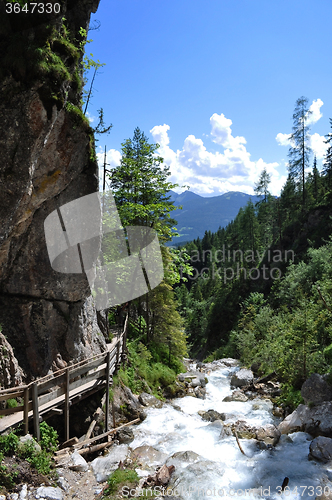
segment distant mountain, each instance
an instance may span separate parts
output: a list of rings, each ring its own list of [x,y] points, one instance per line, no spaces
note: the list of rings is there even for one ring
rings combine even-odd
[[[172,244],[190,241],[198,237],[203,237],[206,230],[217,231],[219,227],[224,227],[235,218],[240,208],[245,206],[250,199],[255,203],[258,201],[258,197],[249,195],[241,192],[229,192],[222,195],[206,198],[187,190],[180,194],[170,191],[171,201],[173,201],[175,206],[182,205],[183,209],[172,212],[171,216],[178,221],[177,228],[180,236],[172,239]]]

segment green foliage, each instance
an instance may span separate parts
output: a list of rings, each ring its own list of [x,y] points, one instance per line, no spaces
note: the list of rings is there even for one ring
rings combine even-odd
[[[304,401],[301,395],[301,391],[299,390],[294,389],[293,385],[287,384],[282,384],[282,394],[278,399],[278,404],[283,404],[281,405],[287,406],[292,410],[296,409],[299,404],[304,404]]]
[[[117,469],[112,473],[108,479],[108,488],[106,489],[104,494],[108,495],[116,493],[120,488],[126,485],[132,486],[137,485],[138,481],[139,481],[139,477],[135,470],[131,470]]]
[[[0,453],[7,456],[12,456],[16,451],[19,440],[18,436],[15,433],[11,432],[9,434],[5,435],[0,435]]]
[[[41,438],[39,443],[43,450],[53,453],[57,449],[58,443],[58,434],[56,430],[45,422],[44,421],[40,423],[40,434]]]
[[[18,403],[16,399],[8,399],[7,402],[7,408],[16,408],[18,405]]]

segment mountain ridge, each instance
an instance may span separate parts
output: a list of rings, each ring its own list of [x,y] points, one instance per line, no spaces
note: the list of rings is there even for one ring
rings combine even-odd
[[[236,191],[231,191],[218,196],[208,197],[203,197],[187,190],[179,194],[173,191],[169,191],[170,199],[174,204],[174,206],[182,206],[182,209],[175,210],[172,214],[173,218],[177,221],[177,226],[179,236],[173,238],[172,244],[183,243],[204,236],[205,231],[209,231],[216,232],[221,227],[227,226],[236,216],[240,209],[245,206],[250,199],[254,204],[258,201],[259,197]]]

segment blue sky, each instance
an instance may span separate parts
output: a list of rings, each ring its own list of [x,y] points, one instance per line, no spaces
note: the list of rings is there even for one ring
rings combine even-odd
[[[272,176],[271,191],[277,195],[286,179],[287,171],[288,136],[292,127],[292,117],[296,100],[301,96],[306,96],[313,111],[311,118],[311,144],[317,156],[319,169],[325,152],[324,135],[330,132],[329,119],[332,115],[330,23],[332,16],[332,2],[328,0],[202,0],[170,0],[163,2],[148,0],[101,0],[98,10],[91,18],[101,21],[101,30],[88,32],[93,42],[87,45],[86,51],[107,65],[100,69],[95,81],[93,95],[88,111],[93,126],[96,122],[97,110],[103,106],[106,122],[114,124],[110,134],[98,137],[97,147],[101,163],[103,155],[100,151],[107,147],[108,161],[112,166],[119,164],[122,141],[132,136],[136,125],[145,132],[151,142],[157,142],[161,145],[159,152],[171,169],[171,181],[190,186],[191,190],[203,196],[213,196],[235,190],[251,193],[262,169],[266,167]]]

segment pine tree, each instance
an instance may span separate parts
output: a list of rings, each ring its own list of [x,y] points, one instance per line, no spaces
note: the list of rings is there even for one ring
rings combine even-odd
[[[317,161],[316,156],[315,154],[313,168],[313,174],[312,172],[313,178],[313,195],[316,202],[318,201],[318,196],[320,181],[320,175],[317,166]]]
[[[257,196],[264,196],[264,202],[266,203],[268,195],[269,194],[268,187],[271,181],[271,175],[267,172],[266,168],[264,168],[260,175],[259,179],[257,183],[255,183],[255,192]]]
[[[323,173],[326,175],[328,183],[328,187],[330,191],[332,184],[332,133],[330,133],[326,135],[326,139],[325,143],[330,145],[329,146],[325,156]],[[332,129],[332,120],[330,117],[330,123]]]
[[[292,129],[293,131],[290,138],[292,145],[289,150],[288,156],[289,158],[289,166],[288,166],[290,175],[294,180],[298,179],[301,186],[302,184],[302,205],[304,208],[305,202],[305,170],[308,166],[311,149],[308,145],[309,137],[309,127],[307,123],[309,117],[312,113],[307,106],[308,104],[308,99],[302,96],[296,101],[296,105],[293,116],[293,125]]]
[[[137,127],[134,132],[133,139],[127,139],[122,145],[122,155],[120,166],[111,169],[110,182],[117,208],[123,225],[139,225],[152,227],[156,230],[161,241],[170,241],[174,234],[173,227],[177,222],[170,217],[170,212],[176,209],[168,196],[170,190],[178,186],[167,181],[170,174],[169,167],[163,166],[163,158],[154,154],[159,147],[159,144],[149,144],[146,135]]]

